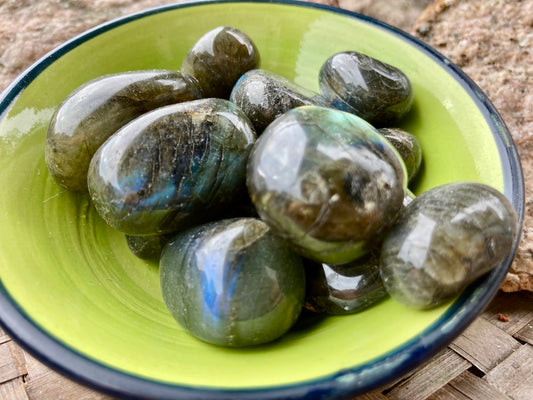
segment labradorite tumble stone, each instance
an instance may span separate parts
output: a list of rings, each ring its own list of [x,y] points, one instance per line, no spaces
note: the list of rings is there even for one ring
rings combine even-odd
[[[255,139],[255,133],[250,121],[234,104],[222,99],[203,99],[164,107],[143,115],[119,130],[102,145],[91,161],[88,177],[89,191],[96,209],[107,223],[119,231],[132,235],[147,235],[173,232],[205,220],[236,199],[240,199],[245,191],[246,162]]]
[[[419,141],[413,134],[400,128],[380,128],[378,130],[396,149],[402,158],[406,167],[408,177],[408,181],[410,181],[418,174],[422,161],[422,149]]]
[[[314,312],[332,315],[341,315],[350,314],[362,311],[384,300],[388,295],[384,287],[379,274],[379,252],[371,251],[368,255],[346,264],[338,265],[329,265],[325,263],[306,263],[306,296],[305,307]]]
[[[252,122],[258,135],[276,118],[293,108],[304,105],[323,105],[324,102],[319,99],[319,95],[300,86],[277,74],[264,70],[257,69],[248,72],[241,77],[233,89],[229,99],[242,109]]]
[[[202,94],[198,81],[191,76],[177,72],[161,70],[150,70],[148,71],[135,71],[104,76],[91,81],[78,88],[66,98],[55,113],[49,127],[45,144],[45,159],[51,175],[58,184],[72,191],[87,191],[87,172],[91,158],[104,141],[121,127],[135,118],[149,111],[162,106],[201,98]]]
[[[128,247],[132,253],[139,258],[149,260],[158,260],[161,254],[163,248],[169,240],[169,235],[156,235],[136,236],[126,235],[126,240]]]
[[[386,289],[393,298],[411,307],[423,309],[438,305],[458,294],[470,283],[496,266],[511,252],[518,230],[517,218],[511,203],[499,192],[491,187],[478,183],[458,182],[436,187],[418,196],[406,209],[385,239],[381,250],[380,273]]]
[[[374,125],[381,126],[400,118],[410,110],[413,100],[413,92],[409,81],[405,74],[397,68],[361,53],[353,51],[336,53],[326,61],[321,68],[319,76],[319,86],[324,97],[330,100],[333,106],[342,110],[354,113]]]
[[[236,28],[226,26],[222,26],[209,31],[198,40],[188,52],[181,66],[181,71],[197,78],[200,83],[205,97],[214,97],[228,99],[234,85],[245,72],[259,67],[260,57],[258,50],[249,36]]]
[[[401,207],[404,196],[404,166],[392,145],[369,124],[355,115],[337,110],[316,106],[302,106],[285,113],[269,125],[257,141],[248,163],[247,184],[251,198],[260,216],[279,234],[287,239],[302,254],[317,261],[335,264],[348,262],[362,255],[366,250],[367,243],[386,230],[395,219]]]
[[[290,329],[297,319],[303,306],[305,291],[305,277],[301,258],[290,250],[286,242],[272,233],[265,223],[258,219],[245,218],[223,220],[192,228],[175,236],[164,249],[160,262],[160,280],[164,301],[170,312],[183,328],[201,340],[217,345],[236,347],[262,344],[278,338]]]

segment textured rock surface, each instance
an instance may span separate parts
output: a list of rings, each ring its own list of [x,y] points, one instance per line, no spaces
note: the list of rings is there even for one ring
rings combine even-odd
[[[515,141],[522,161],[526,191],[526,203],[524,227],[517,255],[502,287],[503,291],[533,290],[533,90],[533,0],[513,1],[491,0],[437,0],[421,14],[414,26],[414,33],[449,58],[466,72],[483,90],[501,114]]]
[[[120,16],[148,8],[167,4],[183,2],[179,0],[65,0],[61,1],[47,0],[0,0],[0,88],[2,89],[24,69],[44,54],[70,38],[96,25]],[[309,2],[337,6],[377,18],[406,30],[410,29],[414,20],[431,0],[400,0],[396,1],[384,0],[313,0]]]

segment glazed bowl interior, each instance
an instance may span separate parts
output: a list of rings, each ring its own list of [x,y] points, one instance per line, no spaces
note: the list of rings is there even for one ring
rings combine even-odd
[[[112,394],[174,398],[215,397],[274,398],[289,394],[297,398],[313,393],[318,397],[356,394],[385,383],[421,363],[456,337],[482,310],[497,290],[511,261],[511,256],[485,277],[475,283],[455,301],[428,311],[413,311],[390,299],[368,310],[350,316],[326,318],[291,332],[271,344],[245,349],[226,349],[206,344],[185,333],[165,309],[159,286],[158,265],[135,258],[128,250],[124,236],[103,223],[86,195],[66,192],[52,181],[44,161],[44,139],[52,113],[71,91],[88,80],[106,74],[130,70],[159,68],[179,69],[186,52],[201,35],[216,26],[229,25],[243,30],[254,40],[261,54],[261,66],[310,89],[318,90],[318,72],[323,62],[333,53],[346,50],[358,50],[402,69],[411,80],[415,94],[414,108],[400,126],[418,135],[424,151],[424,166],[412,189],[416,194],[450,181],[469,180],[490,184],[510,198],[522,220],[523,186],[516,150],[498,114],[477,87],[455,67],[431,49],[403,33],[371,19],[326,7],[292,2],[205,2],[180,4],[152,10],[106,24],[76,38],[46,56],[29,69],[4,92],[1,100],[0,141],[0,276],[1,321],[8,332],[33,353],[67,375]]]

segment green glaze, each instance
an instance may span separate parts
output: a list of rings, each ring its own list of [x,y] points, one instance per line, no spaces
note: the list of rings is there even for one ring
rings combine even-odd
[[[424,152],[424,167],[413,191],[418,194],[432,187],[455,180],[475,180],[503,190],[503,175],[498,151],[487,121],[463,88],[445,69],[401,38],[371,24],[342,15],[313,8],[252,2],[232,4],[225,3],[179,8],[134,20],[97,35],[69,51],[42,71],[14,101],[0,122],[0,183],[5,190],[0,191],[0,277],[9,294],[41,329],[81,354],[114,369],[155,381],[198,387],[250,388],[294,384],[330,377],[347,368],[355,368],[387,354],[427,329],[447,311],[448,304],[426,312],[410,310],[390,299],[353,317],[331,317],[309,328],[289,333],[274,343],[249,349],[225,349],[211,346],[193,338],[178,325],[166,309],[161,296],[157,266],[136,258],[128,249],[123,235],[110,228],[97,215],[86,196],[67,193],[54,182],[48,173],[44,159],[44,142],[50,118],[63,99],[78,86],[101,75],[137,69],[178,68],[188,50],[200,36],[208,30],[224,24],[235,26],[247,32],[261,51],[262,66],[312,90],[318,91],[318,71],[323,62],[334,53],[352,48],[377,57],[402,69],[410,79],[416,94],[412,110],[401,126],[417,136]]]
[[[160,279],[163,297],[168,309],[184,329],[200,339],[216,345],[232,347],[252,346],[269,342],[278,338],[289,330],[296,321],[303,307],[305,291],[305,276],[301,257],[292,251],[286,242],[278,236],[261,220],[250,218],[222,220],[192,228],[176,235],[164,248],[160,262]]]

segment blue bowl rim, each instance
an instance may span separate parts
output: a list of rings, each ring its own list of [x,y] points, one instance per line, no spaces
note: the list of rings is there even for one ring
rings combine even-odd
[[[344,370],[322,378],[295,384],[245,389],[212,388],[180,385],[156,381],[130,374],[105,365],[84,355],[53,337],[32,320],[10,295],[0,278],[0,324],[8,335],[33,356],[67,377],[94,389],[113,396],[132,399],[190,400],[201,399],[261,400],[286,398],[297,399],[322,399],[341,398],[358,395],[383,386],[424,362],[459,336],[487,306],[497,292],[511,264],[519,242],[517,237],[510,255],[488,274],[469,286],[442,316],[429,327],[398,348],[362,365]],[[96,36],[126,23],[155,14],[186,7],[209,5],[217,3],[267,3],[315,8],[343,15],[370,23],[406,41],[444,67],[453,78],[457,80],[476,103],[491,128],[501,158],[509,164],[503,165],[504,183],[504,193],[511,201],[516,210],[520,228],[523,222],[525,193],[521,163],[513,140],[503,120],[494,106],[483,92],[460,68],[423,41],[397,28],[370,17],[346,10],[330,6],[293,0],[195,0],[155,7],[106,22],[76,36],[45,55],[19,75],[0,95],[0,119],[3,119],[10,106],[21,92],[47,67],[69,51]]]

